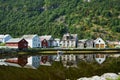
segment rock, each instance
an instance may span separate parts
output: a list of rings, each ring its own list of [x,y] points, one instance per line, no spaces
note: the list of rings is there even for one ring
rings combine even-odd
[[[94,76],[90,79],[93,80],[107,80],[105,78],[97,76]]]
[[[120,76],[115,73],[105,73],[101,76],[94,76],[89,78],[85,77],[77,79],[78,80],[108,80],[106,79],[114,80],[118,79],[119,76],[120,78]]]
[[[106,73],[101,76],[101,77],[106,79],[110,79],[115,80],[119,77],[116,73]]]
[[[91,80],[88,78],[84,77],[82,78],[76,80]]]
[[[120,75],[120,72],[118,72],[118,75]]]
[[[107,80],[104,78],[102,78],[98,76],[94,76],[90,78],[88,78],[84,77],[77,80]]]

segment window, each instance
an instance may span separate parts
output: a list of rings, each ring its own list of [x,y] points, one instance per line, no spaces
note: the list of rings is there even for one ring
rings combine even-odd
[[[66,36],[67,40],[69,39],[69,36]]]
[[[101,42],[100,39],[99,42]]]
[[[69,44],[69,41],[66,42]]]
[[[26,42],[25,44],[24,42],[24,46],[27,46]]]

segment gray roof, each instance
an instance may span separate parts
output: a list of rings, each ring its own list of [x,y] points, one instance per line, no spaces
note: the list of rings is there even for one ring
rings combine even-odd
[[[9,40],[5,43],[11,43],[12,42],[16,43],[22,40],[24,38],[13,38]]]
[[[80,39],[82,40],[78,40],[78,42],[84,42],[84,43],[88,40],[86,39]]]
[[[73,34],[67,33],[65,35],[64,33],[62,40],[76,40],[77,38],[77,34]],[[67,38],[68,37],[70,38]]]
[[[92,39],[87,39],[86,42],[94,42],[94,40]]]
[[[4,35],[0,35],[0,38],[4,38]]]
[[[40,36],[40,39],[41,41],[45,39],[47,40],[51,40],[52,38],[52,36],[50,35],[43,35],[45,36]]]
[[[7,36],[11,36],[9,34],[5,34],[4,36],[4,34],[0,34],[0,38],[5,38]]]
[[[36,37],[36,34],[32,35],[34,34],[30,35],[23,35],[22,38],[27,39],[32,39],[35,35]]]

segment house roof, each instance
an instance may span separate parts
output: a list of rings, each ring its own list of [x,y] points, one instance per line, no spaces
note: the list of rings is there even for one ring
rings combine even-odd
[[[50,35],[43,35],[45,36],[40,36],[40,39],[41,41],[45,39],[47,40],[51,40],[52,36]]]
[[[4,37],[9,36],[9,34],[5,34],[4,36],[4,34],[0,34],[0,38],[6,38]]]
[[[59,38],[55,38],[56,41],[60,41],[60,39]]]
[[[36,35],[31,34],[33,35],[23,35],[22,38],[27,39],[31,39],[37,35],[35,34]]]
[[[105,41],[109,44],[116,44],[114,45],[120,44],[120,42],[118,41]]]
[[[4,38],[4,35],[0,35],[0,38]]]
[[[62,40],[76,40],[77,38],[77,34],[73,34],[67,33],[63,35]],[[66,38],[69,37],[68,39]]]
[[[78,40],[78,42],[84,42],[88,40],[86,39],[81,39],[83,40]]]
[[[94,40],[92,39],[88,39],[84,42],[94,42]]]
[[[105,44],[104,40],[103,39],[99,37],[99,39],[98,37],[95,41],[94,39],[94,43],[104,43]]]
[[[6,59],[5,62],[14,63],[18,63],[18,58],[9,58],[11,59]]]
[[[13,38],[9,40],[5,43],[11,43],[12,42],[16,43],[20,42],[23,38]]]

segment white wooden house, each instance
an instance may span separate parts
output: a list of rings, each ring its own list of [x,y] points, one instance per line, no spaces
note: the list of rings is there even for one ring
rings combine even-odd
[[[77,47],[77,43],[78,39],[77,34],[73,34],[67,33],[63,35],[61,42],[61,47],[68,48],[73,48]]]
[[[94,47],[97,48],[105,48],[106,44],[105,46],[105,41],[101,38],[96,38],[98,39],[94,40]]]
[[[0,43],[6,43],[6,41],[10,40],[12,38],[9,34],[3,35],[4,34],[0,35]]]
[[[41,47],[41,45],[39,37],[37,34],[33,34],[35,35],[23,35],[22,38],[24,38],[28,43],[28,47],[33,48],[37,48]]]
[[[60,40],[61,39],[57,38],[56,39],[55,38],[53,43],[55,47],[59,47],[60,45]]]

